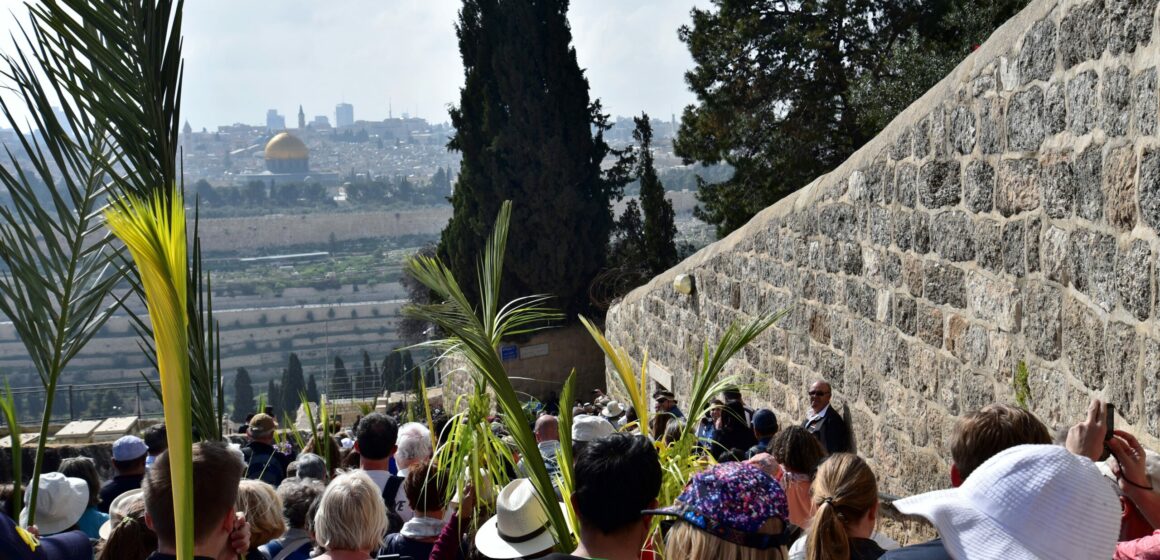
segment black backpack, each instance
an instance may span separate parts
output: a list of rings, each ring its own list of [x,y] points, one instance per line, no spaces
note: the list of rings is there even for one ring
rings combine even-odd
[[[405,478],[395,475],[391,475],[387,481],[382,494],[382,498],[386,507],[388,523],[388,535],[400,532],[404,522],[401,517],[395,510],[395,499]]]
[[[246,447],[245,452],[247,462],[246,479],[261,480],[276,488],[285,477],[285,467],[274,451],[266,451],[255,453],[252,448]]]

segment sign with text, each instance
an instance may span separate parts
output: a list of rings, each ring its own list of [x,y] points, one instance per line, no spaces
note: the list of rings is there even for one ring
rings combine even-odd
[[[520,354],[518,346],[514,345],[505,345],[500,348],[501,359],[504,361],[518,360]]]

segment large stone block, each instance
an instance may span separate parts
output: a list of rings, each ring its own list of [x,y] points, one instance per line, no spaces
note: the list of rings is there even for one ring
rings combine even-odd
[[[1073,376],[1082,381],[1087,388],[1094,391],[1102,390],[1104,385],[1104,366],[1103,347],[1104,327],[1098,315],[1077,298],[1068,296],[1065,301],[1062,315],[1064,351],[1069,362]]]
[[[998,154],[1004,151],[1004,122],[1002,99],[996,96],[979,99],[979,145],[983,154]]]
[[[1133,423],[1138,419],[1138,413],[1135,404],[1137,400],[1136,391],[1137,370],[1140,358],[1140,351],[1136,330],[1133,326],[1118,322],[1110,322],[1107,326],[1104,343],[1104,354],[1108,401],[1114,404],[1118,413]]]
[[[948,161],[937,160],[928,162],[921,167],[919,174],[920,201],[928,210],[957,204],[960,200],[961,188],[960,167],[958,161]]]
[[[1130,78],[1130,72],[1126,65],[1104,70],[1102,90],[1102,127],[1108,136],[1122,136],[1128,132],[1131,116],[1130,103],[1131,99]]]
[[[1104,198],[1102,186],[1102,145],[1092,144],[1076,157],[1072,165],[1073,177],[1076,193],[1076,214],[1080,217],[1094,222],[1101,220],[1103,216]]]
[[[1138,200],[1141,218],[1145,224],[1154,230],[1160,231],[1160,150],[1153,148],[1146,148],[1142,153],[1139,166]]]
[[[1023,324],[1023,331],[1029,347],[1040,358],[1051,361],[1058,359],[1061,354],[1061,321],[1062,295],[1057,289],[1032,281],[1025,286],[1026,306],[1026,320]]]
[[[907,163],[903,163],[896,166],[895,171],[895,192],[897,201],[902,205],[910,208],[914,208],[916,198],[918,178],[918,168],[914,165]]]
[[[871,241],[875,244],[884,247],[889,247],[892,243],[894,239],[894,227],[891,209],[881,206],[873,206],[868,209],[869,231]]]
[[[1042,90],[1037,86],[1033,86],[1024,91],[1017,93],[1012,97],[1008,107],[1007,114],[1008,148],[1014,151],[1031,151],[1038,150],[1046,135],[1046,128],[1044,116],[1044,98]]]
[[[929,216],[926,212],[916,211],[911,215],[913,234],[913,250],[919,254],[925,254],[929,252],[931,247],[930,238]]]
[[[1025,36],[1018,57],[1018,66],[1021,84],[1026,84],[1035,80],[1049,80],[1055,69],[1056,53],[1056,29],[1054,21],[1050,18],[1046,18],[1035,23]]]
[[[930,117],[928,116],[923,118],[912,127],[913,135],[913,149],[914,157],[921,160],[927,157],[930,153],[931,148]]]
[[[902,295],[895,295],[894,300],[893,322],[895,327],[902,333],[909,336],[916,335],[917,323],[916,317],[917,309],[915,299]]]
[[[1107,42],[1102,23],[1104,18],[1102,0],[1093,0],[1073,7],[1061,19],[1059,34],[1059,42],[1060,56],[1065,70],[1085,61],[1099,58]]]
[[[908,157],[913,153],[912,143],[912,133],[910,128],[904,128],[895,140],[891,145],[890,154],[891,159],[898,161],[902,160]]]
[[[1056,153],[1044,154],[1041,166],[1040,182],[1042,193],[1042,200],[1044,211],[1049,217],[1057,219],[1067,218],[1071,215],[1074,204],[1076,188],[1071,164],[1065,155]]]
[[[1133,120],[1135,133],[1142,136],[1155,135],[1157,131],[1157,115],[1158,111],[1157,88],[1157,74],[1156,67],[1151,67],[1137,74],[1133,80],[1132,94]]]
[[[923,260],[912,255],[904,255],[901,260],[902,268],[902,281],[909,294],[915,297],[921,297],[923,284]]]
[[[1152,301],[1152,282],[1153,270],[1151,250],[1147,241],[1137,239],[1132,241],[1125,247],[1121,248],[1117,254],[1115,276],[1118,280],[1117,287],[1121,305],[1137,319],[1141,321],[1147,320],[1151,313]]]
[[[1031,158],[1003,160],[1000,166],[998,181],[998,191],[996,195],[996,208],[1003,216],[1009,216],[1038,208],[1040,204],[1040,196],[1038,182],[1040,170],[1038,160]]]
[[[935,261],[927,260],[924,265],[924,297],[937,304],[946,304],[958,308],[965,308],[964,281],[964,272],[955,266]]]
[[[941,348],[943,344],[943,318],[942,313],[938,308],[920,302],[917,304],[916,319],[917,337],[925,343],[935,348]]]
[[[1003,228],[1002,240],[1003,269],[1007,273],[1020,278],[1026,274],[1026,268],[1024,262],[1025,238],[1025,223],[1020,220],[1007,221]]]
[[[851,312],[868,319],[875,319],[877,314],[877,293],[875,289],[858,280],[847,279],[845,283],[846,299],[846,304]]]
[[[991,164],[983,160],[974,160],[968,163],[964,171],[963,190],[964,202],[968,210],[974,213],[990,212],[993,205],[995,181],[995,171]]]
[[[1028,219],[1025,235],[1025,241],[1026,265],[1028,274],[1040,271],[1040,244],[1042,225],[1042,219],[1037,216]]]
[[[967,107],[959,106],[950,114],[950,140],[955,151],[960,154],[970,154],[974,149],[976,141],[976,122],[974,113]]]
[[[978,265],[992,272],[1002,272],[1002,254],[1001,227],[999,223],[994,220],[983,218],[979,218],[974,225],[975,242],[976,252],[975,258]]]
[[[991,278],[984,273],[972,271],[967,275],[965,286],[968,308],[974,317],[993,324],[1000,330],[1008,332],[1019,332],[1022,309],[1022,298],[1019,291],[1009,282]]]
[[[1075,288],[1091,297],[1092,301],[1106,312],[1111,311],[1118,300],[1115,273],[1116,245],[1115,238],[1106,234],[1077,228],[1071,235],[1071,268],[1072,274],[1071,283]]]
[[[1153,21],[1157,0],[1108,0],[1105,5],[1102,21],[1103,27],[1103,35],[1107,40],[1107,50],[1113,56],[1134,52],[1139,44],[1147,44],[1151,38]]]
[[[824,206],[818,210],[818,229],[823,235],[836,240],[851,240],[856,230],[855,223],[855,214],[853,205],[842,203],[837,203]]]
[[[1136,157],[1132,146],[1124,146],[1109,150],[1103,164],[1102,174],[1105,203],[1105,216],[1108,223],[1120,230],[1129,232],[1136,224],[1136,191],[1135,187]]]
[[[1067,123],[1066,119],[1067,115],[1066,108],[1066,93],[1065,86],[1062,79],[1055,79],[1046,87],[1044,104],[1045,102],[1044,116],[1046,129],[1049,135],[1057,134],[1065,130]]]
[[[935,158],[946,158],[949,154],[950,137],[948,127],[948,112],[944,105],[938,104],[931,112],[930,117],[930,132],[932,152]]]
[[[1160,437],[1160,415],[1153,412],[1160,409],[1160,376],[1154,373],[1160,370],[1160,340],[1149,337],[1145,337],[1142,342],[1140,372],[1145,374],[1140,376],[1142,382],[1141,391],[1142,411],[1154,411],[1146,415],[1148,433],[1154,437]]]
[[[1098,84],[1098,75],[1093,71],[1089,70],[1073,77],[1067,84],[1068,128],[1071,132],[1077,135],[1086,134],[1092,130],[1098,122],[1099,112],[1097,92]]]
[[[931,239],[934,250],[944,258],[954,262],[962,262],[974,259],[975,254],[972,223],[970,217],[959,209],[946,212],[941,212],[933,215],[931,222]]]

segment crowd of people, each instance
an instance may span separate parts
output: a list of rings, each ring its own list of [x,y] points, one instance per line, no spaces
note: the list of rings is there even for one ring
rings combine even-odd
[[[274,560],[398,558],[442,560],[515,558],[637,560],[661,558],[726,560],[1139,559],[1160,558],[1160,462],[1128,432],[1109,429],[1104,404],[1094,399],[1087,413],[1058,443],[1040,420],[1024,409],[997,403],[963,415],[951,435],[949,488],[894,501],[897,511],[926,518],[939,532],[936,540],[903,547],[877,531],[881,512],[878,479],[870,464],[857,455],[846,420],[830,404],[831,386],[821,380],[808,386],[809,414],[802,421],[782,426],[773,411],[747,407],[739,390],[725,390],[704,418],[686,419],[673,392],[657,391],[649,425],[638,426],[634,410],[596,390],[590,403],[576,403],[572,425],[572,488],[542,500],[502,421],[491,424],[496,437],[512,446],[511,464],[490,466],[505,471],[506,487],[452,487],[451,479],[464,465],[438,465],[438,446],[449,445],[445,417],[429,426],[373,412],[327,441],[313,441],[288,455],[275,443],[276,423],[268,414],[254,414],[236,443],[201,442],[193,447],[194,538],[196,558]],[[155,426],[139,437],[127,435],[112,444],[112,477],[103,483],[94,459],[76,456],[40,477],[34,525],[27,510],[13,511],[12,488],[0,492],[0,559],[164,560],[176,557],[176,526],[164,426]],[[678,437],[683,422],[696,422],[697,448],[710,466],[693,475],[674,503],[658,503],[663,478],[658,443]],[[531,425],[543,464],[554,477],[562,470],[556,403],[548,399]],[[579,542],[560,546],[545,502],[568,500],[577,525],[567,527]]]

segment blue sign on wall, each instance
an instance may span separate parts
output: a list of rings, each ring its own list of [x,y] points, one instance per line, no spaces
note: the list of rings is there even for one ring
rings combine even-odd
[[[500,347],[501,359],[504,361],[510,361],[515,360],[519,358],[519,351],[518,346],[514,345],[508,345]]]

